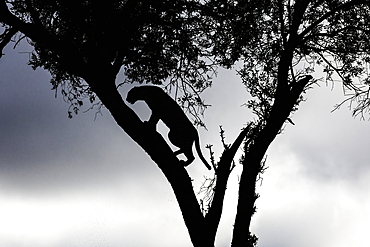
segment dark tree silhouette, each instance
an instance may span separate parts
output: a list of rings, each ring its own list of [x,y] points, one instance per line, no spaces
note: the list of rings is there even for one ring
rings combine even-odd
[[[343,102],[350,101],[355,115],[363,115],[369,108],[369,79],[368,70],[370,41],[370,0],[239,0],[211,0],[143,1],[129,0],[87,1],[3,0],[0,4],[0,20],[5,29],[0,38],[0,49],[10,42],[28,41],[33,47],[29,64],[35,68],[42,67],[51,73],[53,88],[61,93],[70,104],[70,116],[77,112],[86,98],[94,105],[105,105],[119,126],[136,142],[143,148],[162,171],[172,186],[179,205],[193,245],[201,247],[213,246],[222,210],[227,180],[233,168],[233,159],[238,148],[244,142],[244,152],[241,162],[243,169],[240,179],[238,204],[231,246],[255,246],[258,238],[249,232],[251,219],[255,211],[255,201],[258,197],[255,191],[256,181],[264,170],[266,151],[286,121],[292,122],[291,116],[303,99],[302,94],[312,85],[320,80],[332,83],[341,83],[348,97]],[[117,90],[116,76],[121,69],[125,72],[127,83],[136,82],[161,85],[166,89],[176,89],[178,102],[193,116],[194,124],[203,124],[199,116],[206,106],[199,94],[211,85],[211,79],[219,65],[230,69],[237,61],[243,65],[238,72],[247,90],[253,98],[246,103],[256,116],[255,120],[248,123],[231,146],[224,143],[224,151],[218,163],[212,160],[216,176],[209,187],[209,204],[200,206],[194,193],[189,175],[160,134],[143,124],[137,116],[126,104]],[[324,78],[313,78],[315,72],[322,72]]]

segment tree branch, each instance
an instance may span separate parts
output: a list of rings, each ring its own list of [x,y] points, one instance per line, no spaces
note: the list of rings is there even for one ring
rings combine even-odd
[[[214,189],[215,190],[213,199],[212,204],[205,218],[207,226],[208,235],[215,238],[221,216],[223,207],[224,198],[226,190],[227,184],[228,179],[231,172],[231,167],[233,159],[244,138],[248,135],[251,125],[250,123],[247,127],[242,130],[230,148],[226,149],[222,155],[216,171],[216,185]]]
[[[301,25],[304,14],[311,0],[297,0],[294,5],[294,10],[293,15],[292,24],[290,32],[290,35],[294,35],[295,37],[298,33],[299,27]]]
[[[275,96],[277,101],[284,97],[289,90],[288,78],[289,70],[290,65],[291,67],[291,62],[293,58],[293,51],[297,46],[299,42],[300,38],[297,33],[302,20],[304,14],[310,1],[308,0],[297,0],[294,6],[294,10],[292,23],[291,28],[289,31],[289,38],[283,52],[282,52],[278,67],[278,84],[276,88],[276,92]]]
[[[124,58],[125,56],[123,51],[121,50],[119,50],[112,66],[113,68],[114,73],[118,74],[120,70],[123,65]]]
[[[284,18],[284,6],[282,0],[279,0],[279,18],[281,33],[283,41],[283,46],[285,50],[287,43],[286,36],[286,32]]]

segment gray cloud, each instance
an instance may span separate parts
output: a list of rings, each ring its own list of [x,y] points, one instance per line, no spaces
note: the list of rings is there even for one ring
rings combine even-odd
[[[335,88],[334,92],[326,88],[316,88],[315,94],[311,93],[308,95],[308,99],[293,118],[296,122],[296,126],[288,126],[284,134],[277,138],[283,142],[279,145],[287,145],[287,150],[294,152],[300,163],[304,166],[304,170],[310,177],[325,181],[336,180],[345,180],[355,182],[364,174],[370,171],[370,167],[367,157],[368,152],[367,148],[370,144],[369,136],[370,130],[368,121],[362,121],[358,118],[354,119],[351,115],[351,111],[344,107],[337,111],[331,113],[334,104],[339,103],[345,98],[340,88]]]
[[[106,183],[115,179],[123,179],[137,173],[144,176],[149,174],[142,169],[156,169],[149,159],[141,154],[141,150],[116,124],[107,111],[103,110],[103,116],[98,115],[94,122],[95,110],[85,113],[81,113],[71,119],[67,118],[68,105],[64,102],[60,96],[56,99],[49,83],[49,76],[47,72],[40,70],[34,71],[26,65],[28,56],[19,54],[12,50],[6,49],[6,54],[0,61],[0,182],[1,187],[20,192],[47,193],[57,190],[74,189],[80,186],[84,187],[92,183]],[[137,163],[145,163],[138,166]]]

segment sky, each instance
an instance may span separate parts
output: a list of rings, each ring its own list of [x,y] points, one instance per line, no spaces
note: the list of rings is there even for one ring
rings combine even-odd
[[[23,45],[14,51],[10,45],[4,51],[5,55],[0,60],[0,245],[4,247],[63,247],[70,246],[87,247],[96,246],[123,247],[192,246],[172,190],[162,173],[138,145],[134,142],[117,126],[107,110],[95,118],[95,111],[88,111],[68,119],[68,106],[60,95],[56,98],[49,82],[50,75],[41,69],[34,71],[27,64],[30,47]],[[343,100],[343,92],[339,85],[332,87],[321,82],[306,94],[307,101],[302,103],[298,111],[292,119],[296,125],[287,124],[282,134],[276,138],[267,153],[267,170],[257,188],[260,197],[257,201],[257,212],[253,218],[251,229],[259,238],[259,247],[278,247],[305,246],[326,247],[368,246],[368,230],[370,226],[370,168],[368,157],[370,122],[352,118],[351,113],[346,107],[332,113],[333,106]],[[213,144],[217,159],[223,148],[218,134],[220,124],[226,132],[226,141],[231,143],[245,123],[254,117],[243,105],[249,98],[235,71],[225,71],[221,70],[212,87],[204,93],[204,100],[213,106],[207,110],[204,117],[208,130],[199,129],[202,146]],[[236,208],[238,176],[240,176],[239,153],[235,159],[237,166],[230,177],[223,212],[215,246],[225,247],[230,245]],[[187,169],[194,181],[194,187],[197,192],[204,176],[212,176],[196,155],[196,160]],[[141,101],[132,106],[143,120],[148,119],[150,112]],[[124,98],[130,86],[125,86],[120,90]],[[166,129],[161,125],[157,128],[165,135]],[[203,148],[204,156],[209,157],[207,150]]]

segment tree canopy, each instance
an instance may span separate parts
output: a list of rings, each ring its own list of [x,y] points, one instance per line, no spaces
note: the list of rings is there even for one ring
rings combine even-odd
[[[363,115],[369,108],[369,75],[368,71],[370,40],[370,0],[274,0],[252,1],[217,0],[137,1],[133,0],[87,1],[4,0],[0,2],[0,21],[6,29],[0,37],[0,49],[12,40],[16,43],[26,39],[34,48],[30,58],[30,64],[33,68],[42,67],[51,73],[53,89],[60,90],[76,113],[87,97],[93,105],[97,96],[101,102],[110,112],[118,124],[149,154],[169,180],[179,203],[194,246],[213,246],[218,224],[222,211],[222,205],[228,177],[232,169],[232,160],[238,147],[244,142],[244,154],[241,160],[243,167],[240,183],[238,210],[234,227],[232,246],[250,246],[255,244],[256,238],[249,233],[250,220],[255,210],[254,203],[257,197],[255,190],[256,179],[264,169],[264,157],[268,147],[303,99],[303,93],[313,85],[321,81],[334,84],[341,83],[355,115]],[[201,211],[192,189],[190,178],[163,139],[154,131],[145,128],[134,112],[125,103],[117,90],[116,76],[123,69],[127,83],[136,82],[157,84],[174,91],[179,103],[195,117],[195,123],[202,124],[199,115],[207,105],[200,96],[201,92],[212,85],[212,78],[217,72],[218,67],[232,68],[237,65],[242,67],[236,70],[252,98],[246,104],[256,116],[256,120],[248,122],[232,146],[226,145],[220,161],[214,164],[216,179],[213,198],[205,216]]]

